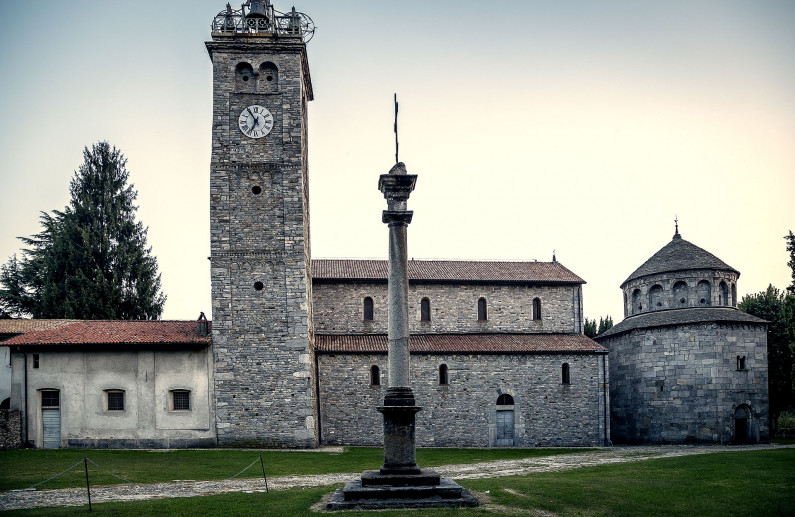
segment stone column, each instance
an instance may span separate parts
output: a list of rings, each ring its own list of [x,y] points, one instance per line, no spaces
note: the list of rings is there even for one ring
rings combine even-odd
[[[380,176],[379,189],[387,200],[387,208],[382,215],[382,221],[389,225],[388,328],[388,384],[383,405],[377,408],[384,416],[384,464],[379,472],[383,475],[420,474],[420,469],[416,466],[415,443],[415,415],[421,408],[415,406],[415,400],[410,384],[408,292],[407,228],[414,212],[407,210],[407,201],[416,184],[416,175],[408,175],[404,163],[397,163],[388,174]]]
[[[380,175],[379,188],[389,203],[381,219],[389,226],[388,327],[388,353],[389,383],[382,406],[376,407],[384,416],[384,463],[379,471],[364,471],[360,479],[351,480],[333,494],[326,507],[330,510],[451,507],[471,507],[479,505],[477,499],[451,479],[441,478],[436,471],[419,469],[416,463],[415,417],[420,408],[416,406],[410,380],[408,293],[407,228],[414,214],[406,208],[408,197],[415,187],[416,175],[408,175],[404,163],[398,163],[385,175]]]

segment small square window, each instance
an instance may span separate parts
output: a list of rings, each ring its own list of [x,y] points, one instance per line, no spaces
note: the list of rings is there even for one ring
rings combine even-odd
[[[124,411],[125,409],[124,390],[107,390],[106,393],[106,405],[107,411]]]
[[[174,390],[170,392],[171,396],[171,403],[172,411],[191,411],[190,398],[190,391],[186,390]]]

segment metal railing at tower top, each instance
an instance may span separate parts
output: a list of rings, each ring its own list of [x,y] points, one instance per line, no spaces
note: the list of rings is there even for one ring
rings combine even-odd
[[[310,41],[314,35],[315,27],[314,23],[308,15],[296,11],[294,7],[287,13],[276,11],[269,0],[249,0],[238,10],[233,10],[228,2],[226,8],[216,15],[211,24],[211,32],[216,33],[233,33],[246,34],[267,33],[281,35],[301,35],[305,43]]]

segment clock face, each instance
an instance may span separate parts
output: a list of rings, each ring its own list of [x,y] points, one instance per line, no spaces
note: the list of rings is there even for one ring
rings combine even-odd
[[[272,129],[274,124],[274,120],[273,116],[269,110],[263,106],[257,105],[252,105],[244,108],[239,117],[238,123],[239,127],[243,134],[251,138],[261,138],[269,134]]]

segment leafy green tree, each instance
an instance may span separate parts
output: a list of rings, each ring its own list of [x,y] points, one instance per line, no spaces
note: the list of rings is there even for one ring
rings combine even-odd
[[[791,276],[792,280],[790,285],[786,289],[789,294],[795,295],[795,234],[790,230],[784,238],[787,241],[786,248],[790,255],[790,258],[787,264],[791,269]]]
[[[789,324],[785,300],[793,295],[786,296],[770,284],[765,291],[752,295],[744,296],[738,305],[739,309],[747,313],[769,321],[767,342],[769,388],[769,404],[773,430],[777,429],[779,415],[790,407],[793,402],[793,386],[792,381],[793,359],[789,336]]]
[[[129,177],[124,156],[105,141],[84,149],[84,161],[70,182],[71,203],[62,211],[41,214],[42,231],[37,235],[21,239],[28,247],[20,260],[15,255],[0,270],[0,307],[5,314],[16,316],[29,315],[36,318],[116,319],[155,319],[160,316],[165,302],[155,259],[146,243],[146,228],[135,220],[137,194],[128,181]]]

